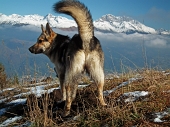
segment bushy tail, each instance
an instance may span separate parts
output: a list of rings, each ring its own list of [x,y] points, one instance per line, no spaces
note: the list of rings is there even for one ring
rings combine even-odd
[[[89,44],[91,39],[94,35],[94,30],[92,18],[90,12],[84,4],[76,0],[64,0],[60,1],[54,4],[54,6],[53,6],[55,11],[60,13],[64,13],[68,15],[72,16],[78,25],[78,30],[81,38],[83,42],[83,47],[84,49],[88,49],[89,48]]]

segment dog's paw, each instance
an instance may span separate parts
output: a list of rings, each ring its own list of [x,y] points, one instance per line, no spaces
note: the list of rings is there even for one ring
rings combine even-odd
[[[65,101],[58,101],[57,100],[56,105],[59,109],[64,109],[65,103]]]
[[[104,100],[101,100],[100,103],[102,106],[107,106],[107,105]]]
[[[102,103],[104,104],[100,104],[105,107],[106,106],[108,105],[106,103]]]
[[[69,117],[70,113],[70,111],[68,109],[67,111],[64,111],[63,115],[62,113],[62,117]]]
[[[61,100],[62,101],[66,101],[66,97],[62,97]]]

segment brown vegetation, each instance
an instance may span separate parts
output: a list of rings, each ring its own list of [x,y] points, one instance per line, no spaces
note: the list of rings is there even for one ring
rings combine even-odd
[[[60,127],[70,126],[87,127],[85,126],[94,127],[131,127],[129,126],[144,127],[146,126],[151,127],[165,127],[170,125],[170,111],[167,109],[170,108],[170,77],[169,73],[152,70],[144,70],[137,73],[142,77],[128,85],[118,89],[116,91],[105,97],[105,99],[108,105],[106,107],[102,107],[99,103],[97,97],[96,86],[86,78],[84,82],[88,82],[91,85],[78,90],[76,98],[72,105],[71,111],[71,115],[65,118],[61,117],[62,111],[63,113],[64,102],[58,102],[61,98],[60,91],[56,89],[52,93],[48,94],[44,94],[40,97],[37,97],[33,94],[27,96],[27,102],[21,109],[21,105],[15,106],[12,108],[1,117],[0,122],[6,119],[10,116],[14,116],[19,114],[23,116],[23,119],[16,122],[15,121],[15,125],[18,125],[27,121],[31,121],[33,127],[40,127],[62,126]],[[117,86],[131,77],[132,77],[138,74],[134,73],[128,73],[123,75],[118,78],[110,78],[105,80],[105,86],[104,90],[109,90]],[[135,91],[148,91],[149,93],[147,96],[139,98],[138,100],[131,102],[125,102],[126,97],[125,99],[122,95],[127,92],[132,92]],[[157,123],[153,121],[155,117],[154,114],[158,112],[162,112],[166,110],[169,114],[165,115],[162,119],[165,122]],[[0,104],[2,108],[6,104]],[[53,87],[57,87],[56,83]],[[51,88],[52,86],[48,87]],[[19,111],[18,106],[20,109]]]

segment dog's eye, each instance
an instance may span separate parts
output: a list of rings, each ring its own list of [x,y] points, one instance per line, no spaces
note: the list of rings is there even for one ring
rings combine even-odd
[[[44,40],[40,40],[38,42],[40,43]]]

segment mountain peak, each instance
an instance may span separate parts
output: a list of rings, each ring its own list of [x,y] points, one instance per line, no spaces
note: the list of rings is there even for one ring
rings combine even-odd
[[[117,32],[129,34],[135,33],[154,34],[166,34],[170,35],[170,31],[164,30],[156,30],[150,27],[146,26],[138,21],[133,19],[129,17],[123,16],[115,16],[111,14],[108,14],[104,15],[99,19],[93,22],[94,24],[95,30],[102,32],[113,33],[113,32]],[[13,14],[8,16],[1,13],[0,14],[0,25],[4,25],[4,24],[16,26],[29,25],[39,26],[42,24],[44,24],[45,25],[48,21],[52,27],[58,28],[64,30],[69,30],[69,28],[74,28],[74,30],[77,30],[77,25],[75,21],[73,20],[68,19],[64,17],[59,16],[55,16],[51,14],[50,13],[45,16],[41,16],[37,14],[30,15],[26,15],[22,16],[17,14]]]
[[[49,13],[43,17],[45,18],[43,19],[47,18],[51,18],[56,17]]]
[[[105,14],[107,15],[103,15],[101,18],[102,20],[107,21],[116,21],[120,22],[125,21],[132,21],[133,19],[129,17],[125,16],[115,16],[111,14]]]
[[[100,30],[103,31],[108,32],[106,31],[117,32],[125,33],[129,34],[138,32],[139,33],[149,34],[148,33],[154,34],[156,33],[155,29],[148,27],[138,21],[135,20],[129,17],[123,16],[115,16],[111,14],[109,14],[102,16],[102,17],[94,22],[94,26],[100,31]]]

